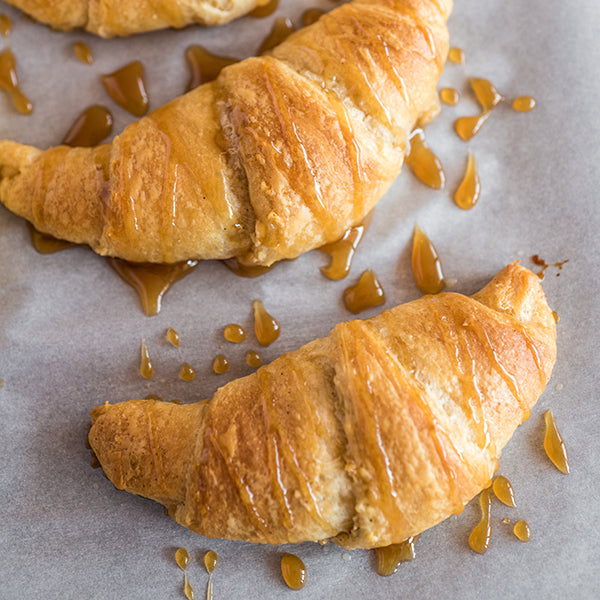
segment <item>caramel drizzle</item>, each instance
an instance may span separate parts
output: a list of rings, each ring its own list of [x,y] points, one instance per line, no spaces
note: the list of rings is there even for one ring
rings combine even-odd
[[[30,114],[33,110],[33,106],[30,100],[22,91],[19,86],[16,60],[11,48],[7,47],[0,52],[0,89],[6,91],[9,95],[15,107],[21,114],[26,115]]]

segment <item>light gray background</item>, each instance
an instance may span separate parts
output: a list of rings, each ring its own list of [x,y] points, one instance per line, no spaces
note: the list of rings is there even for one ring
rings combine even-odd
[[[25,223],[0,207],[0,379],[0,491],[4,512],[0,527],[0,597],[115,599],[182,598],[183,577],[173,560],[174,549],[184,545],[193,557],[189,575],[198,597],[203,597],[207,578],[198,559],[210,547],[221,557],[215,576],[215,599],[292,597],[299,598],[595,598],[599,597],[598,388],[598,244],[599,82],[598,78],[600,5],[595,1],[458,0],[450,22],[451,43],[466,50],[466,67],[448,64],[440,84],[456,86],[464,96],[457,108],[446,107],[428,131],[428,140],[447,168],[447,192],[430,191],[405,170],[377,209],[348,281],[332,282],[319,275],[325,256],[314,251],[258,280],[239,279],[217,263],[205,263],[167,294],[161,315],[144,318],[136,297],[101,258],[79,247],[47,257],[34,253]],[[530,419],[517,432],[502,457],[501,470],[515,485],[517,510],[494,503],[492,547],[484,557],[469,551],[466,537],[480,515],[476,504],[420,537],[417,559],[386,580],[375,575],[373,554],[308,544],[289,549],[208,540],[186,531],[166,517],[158,504],[117,491],[91,464],[84,442],[92,406],[155,393],[188,401],[208,397],[227,380],[248,373],[243,357],[255,340],[236,347],[222,341],[222,326],[234,320],[251,329],[251,300],[260,297],[282,325],[281,340],[261,353],[267,361],[327,332],[337,322],[349,317],[340,301],[342,291],[366,268],[373,268],[386,289],[387,308],[419,296],[409,270],[409,241],[416,221],[437,244],[447,276],[457,279],[455,290],[471,293],[509,261],[539,254],[550,263],[569,259],[561,273],[550,267],[543,283],[551,305],[560,314],[557,364],[551,381]],[[201,43],[215,52],[243,57],[256,51],[272,20],[242,19],[227,27],[155,33],[126,40],[103,41],[86,35],[57,33],[32,22],[0,2],[0,9],[15,20],[10,43],[17,57],[22,86],[35,105],[35,114],[23,118],[0,93],[0,136],[45,147],[58,143],[77,114],[91,103],[104,103],[114,111],[117,133],[130,118],[106,97],[96,76],[136,59],[144,61],[152,106],[156,107],[182,92],[188,77],[182,53],[190,43]],[[540,102],[533,114],[516,114],[507,102],[497,108],[477,138],[465,145],[451,130],[455,117],[478,110],[465,78],[470,75],[490,78],[507,98],[532,93]],[[542,453],[543,411],[552,407],[569,449],[573,474],[563,477]],[[480,167],[483,191],[479,205],[469,213],[458,210],[450,199],[465,166],[467,147],[472,149]],[[287,549],[299,554],[308,568],[308,583],[301,592],[289,592],[279,577],[279,554]],[[155,379],[148,383],[138,375],[140,337],[144,336],[156,366]],[[522,545],[500,520],[526,518],[532,527],[532,542]],[[79,63],[72,54],[72,42],[82,39],[92,47],[97,62],[92,68]],[[209,371],[213,356],[224,350],[232,361],[231,372],[220,378]],[[277,13],[298,20],[303,10],[316,2],[285,0]],[[184,360],[198,369],[194,383],[180,382],[176,373]],[[163,336],[169,325],[182,334],[180,351],[169,346]]]

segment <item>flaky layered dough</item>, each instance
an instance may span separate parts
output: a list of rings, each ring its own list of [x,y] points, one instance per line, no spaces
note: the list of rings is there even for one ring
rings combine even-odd
[[[177,522],[205,536],[274,544],[331,539],[346,547],[378,547],[402,541],[461,511],[464,505],[491,481],[501,450],[541,394],[549,378],[555,358],[555,323],[536,274],[512,263],[472,298],[453,293],[430,296],[386,311],[371,320],[340,323],[329,334],[218,390],[213,399],[185,406],[142,399],[94,408],[89,441],[105,472],[116,487],[160,501]]]
[[[196,23],[211,25],[223,24],[248,13],[256,7],[266,4],[267,0],[4,0],[9,4],[15,6],[34,18],[57,29],[66,30],[81,28],[103,37],[122,36],[170,27],[179,28]]]
[[[223,70],[217,80],[182,96],[130,126],[111,143],[91,149],[59,147],[44,151],[7,141],[0,142],[0,198],[7,208],[31,221],[38,230],[72,242],[89,244],[96,252],[133,261],[170,262],[191,259],[223,259],[235,257],[243,264],[270,265],[340,238],[346,229],[364,219],[401,170],[408,135],[417,123],[427,122],[439,109],[436,85],[448,49],[447,21],[451,0],[355,0],[322,17],[317,23],[294,34],[266,57],[248,59]]]

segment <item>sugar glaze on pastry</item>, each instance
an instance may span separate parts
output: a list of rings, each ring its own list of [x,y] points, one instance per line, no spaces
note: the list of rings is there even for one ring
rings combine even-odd
[[[372,548],[397,543],[419,533],[457,512],[491,481],[502,449],[543,391],[555,361],[555,323],[537,275],[513,263],[471,298],[451,292],[427,297],[385,311],[375,318],[341,323],[327,336],[281,357],[247,377],[233,381],[218,390],[212,399],[187,405],[137,399],[93,409],[89,442],[107,476],[118,488],[162,502],[177,522],[204,536],[275,544],[293,542],[332,540],[347,548]]]
[[[10,210],[32,222],[38,230],[58,238],[88,245],[98,253],[128,260],[167,263],[190,259],[224,259],[234,257],[246,265],[268,265],[336,240],[365,217],[400,172],[410,132],[433,117],[440,110],[436,86],[448,49],[447,19],[451,0],[357,0],[334,10],[315,23],[291,36],[268,56],[251,58],[224,69],[216,80],[178,98],[125,129],[112,143],[92,148],[55,147],[45,151],[8,141],[0,141],[0,200]]]

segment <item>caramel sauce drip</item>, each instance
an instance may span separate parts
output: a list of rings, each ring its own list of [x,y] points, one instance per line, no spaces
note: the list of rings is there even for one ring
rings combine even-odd
[[[179,376],[183,381],[190,382],[194,380],[196,373],[193,367],[192,367],[187,363],[183,363],[180,368]]]
[[[98,145],[104,139],[111,134],[113,125],[113,117],[110,111],[105,107],[98,105],[92,105],[84,110],[77,118],[68,131],[61,143],[73,147],[90,147]]]
[[[140,373],[144,378],[148,380],[152,379],[154,372],[154,368],[146,345],[144,340],[142,338],[141,347],[141,354]]]
[[[559,319],[559,316],[557,312],[556,311],[552,311],[552,315],[555,322],[556,323],[558,323]]]
[[[240,343],[244,341],[246,337],[245,331],[240,325],[232,323],[227,325],[224,329],[223,333],[225,340],[234,343]]]
[[[263,18],[272,15],[277,9],[279,4],[279,0],[269,0],[264,4],[260,5],[253,9],[248,15],[254,18]]]
[[[175,330],[173,328],[169,327],[166,334],[166,338],[169,343],[176,348],[179,348],[180,344],[180,337],[179,333]]]
[[[213,600],[214,596],[213,591],[212,576],[209,576],[209,580],[207,584],[206,600]]]
[[[340,240],[325,245],[319,248],[319,250],[329,255],[331,259],[330,265],[320,268],[321,273],[332,280],[339,280],[343,279],[349,274],[353,258],[357,248],[361,241],[371,221],[372,216],[372,212],[367,215],[361,224],[348,229]]]
[[[395,573],[402,562],[412,561],[415,557],[415,546],[419,536],[412,536],[403,542],[375,549],[377,561],[376,571],[379,576],[389,576]]]
[[[188,578],[187,573],[184,572],[184,593],[187,599],[190,600],[194,600],[194,591],[190,583]]]
[[[482,514],[482,518],[472,531],[468,539],[469,547],[475,552],[482,554],[486,552],[489,547],[492,532],[491,513],[491,493],[490,488],[486,488],[481,493],[479,498]]]
[[[530,528],[528,524],[525,520],[520,520],[513,526],[513,532],[516,537],[522,542],[526,542],[530,541],[531,537],[531,532]]]
[[[506,477],[499,475],[493,480],[493,491],[495,496],[504,504],[510,507],[516,507],[514,491],[510,482]]]
[[[257,352],[253,350],[249,350],[246,354],[246,360],[247,364],[251,367],[256,368],[260,367],[262,363],[262,360],[260,356]]]
[[[275,20],[272,28],[270,32],[262,42],[258,50],[257,55],[260,56],[266,53],[284,41],[289,35],[295,31],[295,28],[289,18],[278,17]]]
[[[503,518],[501,522],[504,524],[511,524],[511,520],[508,518]]]
[[[440,98],[444,103],[448,105],[453,106],[457,105],[460,99],[460,94],[456,89],[452,88],[444,88],[440,90]]]
[[[415,129],[409,139],[409,150],[405,158],[405,161],[418,179],[433,189],[442,190],[445,184],[445,175],[441,161],[431,150],[426,143],[424,133],[422,129]]]
[[[385,304],[386,299],[384,290],[376,276],[372,270],[368,269],[364,271],[356,284],[347,288],[344,292],[343,299],[345,307],[352,313],[357,314],[368,309]]]
[[[9,16],[5,14],[0,14],[0,35],[5,38],[9,36],[11,32],[12,28],[12,22]]]
[[[306,27],[311,25],[317,21],[322,15],[326,14],[326,11],[318,8],[308,8],[302,15],[302,27]]]
[[[456,132],[463,141],[469,141],[476,135],[487,120],[489,116],[490,112],[485,112],[479,115],[459,117],[455,122],[454,127]]]
[[[265,310],[263,303],[259,300],[255,300],[253,303],[254,317],[254,328],[257,339],[262,346],[268,346],[277,340],[280,334],[280,327],[278,321]]]
[[[445,286],[445,282],[441,262],[436,248],[419,226],[415,224],[411,261],[412,270],[416,285],[423,294],[435,294],[440,292]]]
[[[145,397],[145,399],[158,401],[162,401],[163,399],[163,397],[161,397],[155,394],[151,393]]]
[[[521,96],[514,99],[512,103],[512,107],[515,111],[520,112],[529,112],[535,109],[537,104],[535,98],[528,96]]]
[[[73,46],[73,50],[75,55],[78,60],[87,65],[92,65],[94,61],[94,58],[91,50],[87,44],[81,41],[76,41]]]
[[[15,107],[21,114],[28,115],[33,111],[33,106],[31,102],[19,87],[16,59],[10,48],[6,47],[0,54],[0,88],[8,93]]]
[[[306,569],[302,560],[294,554],[286,553],[281,556],[281,570],[284,581],[291,589],[296,590],[302,589],[306,582]]]
[[[149,102],[144,79],[144,67],[140,61],[134,61],[112,73],[100,76],[101,81],[105,89],[111,98],[120,106],[135,116],[139,117],[143,116],[148,112],[149,106]]]
[[[51,254],[75,246],[72,242],[61,240],[50,235],[39,232],[34,226],[27,222],[27,225],[30,232],[32,245],[39,254]]]
[[[543,280],[545,276],[546,271],[551,265],[549,264],[537,254],[536,254],[531,257],[532,262],[537,266],[541,266],[541,271],[537,274],[540,279]],[[563,267],[570,259],[565,260],[553,263],[552,266],[556,267],[560,272]],[[561,275],[557,272],[557,276]]]
[[[503,101],[503,97],[489,80],[482,78],[469,78],[470,85],[474,93],[484,112],[489,112],[501,102]]]
[[[205,553],[204,560],[205,568],[209,574],[212,574],[218,564],[218,554],[214,551],[211,550]]]
[[[253,278],[260,276],[272,270],[275,266],[275,264],[268,266],[249,266],[240,264],[236,258],[232,258],[221,261],[229,270],[240,277]]]
[[[112,257],[107,260],[120,277],[135,289],[139,296],[143,311],[146,316],[153,316],[160,312],[163,296],[171,287],[175,283],[190,273],[197,265],[199,261],[192,260],[171,264],[133,263]]]
[[[454,198],[456,205],[463,210],[468,210],[474,207],[478,201],[480,196],[481,190],[480,180],[475,159],[472,153],[469,150],[467,165],[465,174],[455,193]]]
[[[221,354],[214,358],[213,365],[213,369],[216,374],[224,374],[229,368],[229,362],[227,358],[222,354]]]
[[[185,52],[185,57],[190,69],[190,80],[187,87],[187,92],[205,83],[216,79],[222,69],[227,66],[239,62],[238,59],[220,56],[213,54],[200,45],[190,45]]]
[[[464,51],[460,48],[456,47],[450,47],[448,55],[448,59],[452,62],[456,64],[463,65],[465,62],[465,55]]]
[[[181,569],[185,571],[185,570],[189,564],[190,557],[186,549],[181,547],[176,550],[175,555],[175,559],[177,564]]]
[[[566,446],[557,426],[551,410],[547,410],[544,414],[546,429],[543,445],[547,455],[558,470],[565,474],[569,474],[570,468]]]

